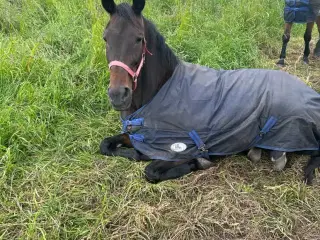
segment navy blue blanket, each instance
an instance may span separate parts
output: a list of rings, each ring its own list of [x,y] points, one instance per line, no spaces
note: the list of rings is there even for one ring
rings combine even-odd
[[[304,150],[319,150],[320,122],[320,95],[297,78],[283,71],[256,69],[227,70],[216,70],[192,64],[181,62],[176,68],[172,76],[151,101],[126,119],[123,120],[123,132],[129,133],[134,148],[152,159],[170,160],[180,160],[211,155],[230,155],[244,151],[254,146],[262,148],[290,152]]]

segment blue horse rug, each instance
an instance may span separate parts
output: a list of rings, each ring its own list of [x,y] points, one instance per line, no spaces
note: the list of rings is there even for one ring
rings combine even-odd
[[[301,23],[314,22],[316,17],[313,10],[313,5],[318,5],[313,3],[311,4],[310,0],[285,0],[284,17],[285,22],[290,23]]]
[[[296,77],[282,71],[258,69],[216,70],[197,65],[180,62],[171,77],[150,102],[123,120],[123,132],[128,133],[134,148],[152,159],[156,159],[172,161],[203,157],[207,158],[211,155],[230,155],[240,153],[252,147],[289,152],[319,149],[320,129],[320,95]]]

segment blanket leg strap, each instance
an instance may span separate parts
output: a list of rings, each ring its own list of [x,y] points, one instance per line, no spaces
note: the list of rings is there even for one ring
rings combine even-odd
[[[267,120],[267,121],[262,129],[253,141],[249,148],[249,149],[255,146],[264,136],[265,135],[267,134],[276,123],[277,122],[277,118],[276,118],[272,116]]]
[[[191,130],[193,131],[189,132],[189,135],[191,138],[195,143],[198,148],[198,149],[200,152],[201,157],[206,158],[204,159],[209,159],[209,154],[205,144],[201,139],[195,130]]]

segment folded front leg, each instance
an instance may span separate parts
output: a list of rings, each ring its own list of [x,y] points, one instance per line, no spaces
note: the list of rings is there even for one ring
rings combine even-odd
[[[196,170],[196,160],[174,161],[153,160],[145,169],[145,176],[148,181],[152,183],[157,183],[166,180],[171,179],[175,179],[185,175],[191,172]]]
[[[123,146],[128,148],[132,147],[129,136],[126,134],[121,134],[106,138],[101,142],[100,146],[100,150],[101,154],[109,156],[113,156],[115,154],[113,154],[116,149]]]
[[[179,161],[171,161],[155,160],[150,163],[145,169],[145,176],[148,181],[152,183],[155,183],[171,179],[175,179],[181,177],[194,171],[207,169],[213,166],[215,162],[200,158],[199,159],[195,159]]]
[[[130,159],[131,160],[140,160],[145,161],[150,160],[148,157],[135,150],[132,146],[129,136],[126,134],[122,134],[106,138],[101,142],[100,146],[100,150],[101,154],[108,156],[118,156]]]

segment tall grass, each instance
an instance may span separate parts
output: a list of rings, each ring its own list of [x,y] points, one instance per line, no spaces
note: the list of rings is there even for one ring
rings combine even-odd
[[[121,158],[102,157],[98,153],[99,142],[106,136],[117,133],[120,128],[117,113],[111,109],[105,92],[108,84],[108,73],[102,34],[108,19],[98,0],[79,1],[75,0],[0,0],[0,239],[108,239],[113,238],[166,239],[171,238],[182,239],[200,237],[232,238],[244,236],[255,238],[261,236],[266,238],[294,236],[300,225],[309,228],[309,234],[315,233],[311,228],[319,225],[319,207],[313,206],[317,192],[307,189],[299,183],[294,172],[284,173],[278,179],[284,186],[264,188],[263,184],[279,184],[272,178],[279,175],[258,173],[249,163],[237,157],[225,165],[217,172],[208,171],[206,175],[197,175],[156,185],[149,185],[142,178],[143,163],[133,163]],[[166,38],[167,42],[182,60],[223,69],[262,67],[271,67],[269,60],[279,50],[282,31],[282,5],[276,0],[184,0],[153,0],[147,2],[144,14],[155,23]],[[305,211],[303,219],[297,219],[300,207]],[[235,174],[235,167],[242,169],[242,175]],[[295,31],[302,33],[302,27],[298,27]]]

